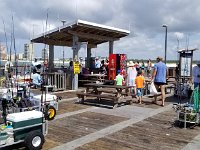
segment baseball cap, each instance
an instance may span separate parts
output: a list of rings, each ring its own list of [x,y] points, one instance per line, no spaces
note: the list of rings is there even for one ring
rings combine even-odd
[[[160,60],[161,60],[162,62],[163,58],[159,56],[155,59]]]

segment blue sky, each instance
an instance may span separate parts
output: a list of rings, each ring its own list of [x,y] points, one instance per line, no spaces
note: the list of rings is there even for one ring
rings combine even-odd
[[[114,53],[124,53],[128,55],[128,58],[137,59],[146,59],[150,58],[153,59],[159,56],[164,57],[164,46],[165,30],[162,26],[162,24],[168,24],[168,34],[167,59],[177,59],[177,52],[176,52],[178,44],[177,39],[179,40],[179,48],[200,48],[200,22],[200,1],[198,0],[138,0],[114,0],[110,1],[106,0],[40,0],[0,0],[1,18],[4,20],[8,39],[8,45],[10,45],[10,37],[12,26],[12,15],[14,19],[16,45],[17,53],[23,52],[24,44],[29,42],[30,39],[35,35],[41,34],[45,29],[45,23],[48,9],[48,24],[47,29],[49,30],[62,25],[61,20],[66,20],[66,22],[72,22],[77,19],[79,19],[106,25],[124,29],[130,30],[131,34],[127,37],[115,42],[114,47]],[[92,56],[108,56],[108,43],[105,43],[92,50]],[[5,44],[5,34],[2,20],[0,23],[0,42]],[[45,46],[42,44],[35,44],[35,54],[38,58],[41,54],[41,49]],[[55,50],[55,58],[62,58],[62,53],[63,47],[57,47]],[[65,57],[67,58],[72,57],[72,49],[68,47],[65,47]],[[195,52],[194,59],[200,59],[200,50]],[[79,56],[84,57],[85,53],[82,49]]]

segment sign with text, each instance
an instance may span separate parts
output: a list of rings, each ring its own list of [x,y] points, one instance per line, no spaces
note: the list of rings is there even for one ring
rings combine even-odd
[[[73,65],[74,65],[74,74],[79,74],[80,72],[80,65],[78,61],[75,61]]]

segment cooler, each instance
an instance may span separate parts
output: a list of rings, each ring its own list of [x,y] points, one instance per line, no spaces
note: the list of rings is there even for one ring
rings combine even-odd
[[[43,121],[42,116],[43,116],[42,112],[33,110],[34,111],[27,111],[18,113],[8,114],[7,119],[7,123],[8,123],[13,127],[14,131],[14,137],[15,141],[18,140],[24,139],[27,133],[31,132],[32,131],[41,131],[42,133],[42,125]]]
[[[58,106],[57,97],[56,95],[48,94],[46,94],[46,104],[50,104],[48,105],[52,106],[57,110],[58,110]],[[36,106],[41,106],[41,94],[39,95],[33,96],[32,100],[31,100],[34,104]],[[43,102],[45,102],[45,93],[43,96]]]

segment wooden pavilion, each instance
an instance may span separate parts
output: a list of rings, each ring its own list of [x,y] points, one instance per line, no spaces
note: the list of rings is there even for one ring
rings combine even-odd
[[[46,32],[38,36],[31,40],[31,42],[38,43],[43,43],[49,45],[49,60],[48,64],[49,68],[54,68],[53,59],[54,61],[54,46],[65,46],[72,47],[73,53],[73,59],[74,61],[78,60],[78,52],[80,48],[80,46],[82,42],[86,42],[87,44],[87,61],[86,65],[89,66],[89,62],[91,57],[91,50],[92,48],[96,48],[98,44],[103,44],[101,43],[109,42],[109,54],[113,54],[113,49],[114,41],[120,40],[120,38],[130,35],[130,31],[122,29],[112,27],[99,24],[81,20],[76,20],[76,21],[62,26]],[[74,76],[73,90],[79,89],[78,88],[78,76],[76,73]]]

